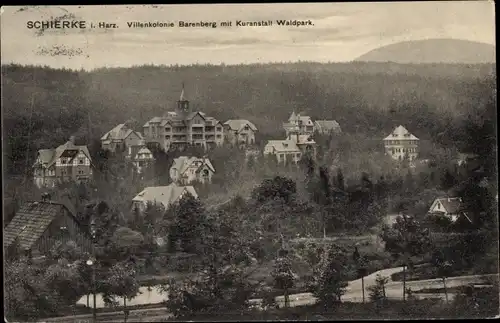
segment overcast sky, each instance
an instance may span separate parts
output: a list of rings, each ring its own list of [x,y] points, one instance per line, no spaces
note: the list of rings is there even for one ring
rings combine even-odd
[[[177,5],[153,6],[68,6],[2,7],[1,20],[1,51],[2,63],[40,64],[49,66],[90,69],[103,66],[126,66],[146,64],[161,64],[224,63],[229,64],[263,62],[295,61],[302,60],[324,62],[332,61],[341,62],[350,61],[373,49],[399,41],[439,38],[454,38],[495,44],[494,3],[489,1],[439,2],[418,2],[285,4]],[[153,22],[158,21],[176,23],[180,20],[194,22],[232,20],[256,21],[270,19],[311,19],[315,26],[289,27],[274,26],[270,27],[166,28],[128,28],[127,21]],[[46,20],[69,13],[75,15],[75,19],[96,23],[101,22],[116,23],[119,28],[111,30],[102,29],[84,30],[71,29],[46,31],[41,37],[25,26],[28,20]],[[57,47],[78,55],[48,55],[42,53]]]

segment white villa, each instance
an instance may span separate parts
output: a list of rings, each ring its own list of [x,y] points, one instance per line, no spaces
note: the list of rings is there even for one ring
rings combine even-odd
[[[386,153],[390,155],[393,159],[398,160],[402,160],[407,157],[410,161],[415,160],[418,156],[418,147],[419,139],[408,131],[406,128],[401,125],[394,129],[394,131],[390,135],[383,139]]]
[[[269,140],[264,149],[263,153],[266,157],[266,155],[275,155],[277,159],[278,163],[283,163],[292,162],[296,163],[300,160],[302,153],[300,149],[294,140]]]

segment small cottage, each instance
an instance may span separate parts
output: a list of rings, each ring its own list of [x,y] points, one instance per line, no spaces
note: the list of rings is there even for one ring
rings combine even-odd
[[[434,214],[441,215],[449,218],[452,222],[456,222],[459,217],[463,216],[467,221],[472,222],[468,214],[464,209],[463,203],[461,198],[457,197],[449,198],[451,197],[443,197],[441,198],[437,198],[432,204],[430,208],[428,214]]]
[[[47,200],[41,201],[31,201],[24,204],[16,213],[14,217],[4,230],[4,247],[8,254],[19,252],[27,256],[33,257],[44,256],[58,243],[65,243],[69,241],[74,241],[80,248],[82,252],[90,252],[92,247],[90,236],[76,218],[71,206],[58,202]]]
[[[132,201],[132,205],[133,209],[137,209],[141,212],[145,211],[148,203],[154,204],[166,210],[173,204],[179,201],[188,193],[197,198],[198,196],[193,186],[179,186],[174,183],[167,186],[163,186],[149,187],[146,188],[135,196]]]

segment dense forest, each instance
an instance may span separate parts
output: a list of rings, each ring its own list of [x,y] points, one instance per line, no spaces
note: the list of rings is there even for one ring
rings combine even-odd
[[[141,66],[129,68],[98,69],[91,72],[53,69],[46,67],[7,65],[2,66],[4,150],[6,154],[4,169],[10,174],[24,174],[27,166],[31,165],[37,149],[53,147],[63,143],[73,134],[82,142],[91,143],[118,123],[129,121],[141,130],[142,124],[151,118],[174,108],[184,82],[187,95],[193,107],[224,121],[231,118],[242,118],[250,120],[259,128],[259,138],[282,137],[281,125],[293,110],[305,113],[316,119],[336,119],[345,132],[371,140],[377,140],[385,136],[395,126],[403,124],[418,137],[445,146],[455,146],[461,139],[457,127],[469,116],[474,117],[492,96],[487,94],[496,88],[495,64],[473,65],[451,65],[441,64],[419,65],[404,65],[389,63],[339,63],[323,64],[303,62],[303,63],[227,66],[200,65],[186,66]]]

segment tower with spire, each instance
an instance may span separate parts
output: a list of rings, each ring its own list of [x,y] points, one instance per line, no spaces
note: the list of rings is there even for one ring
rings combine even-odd
[[[188,115],[191,111],[190,110],[189,99],[188,101],[185,95],[184,82],[182,84],[182,89],[179,100],[177,102],[177,111],[179,115],[184,116]]]

